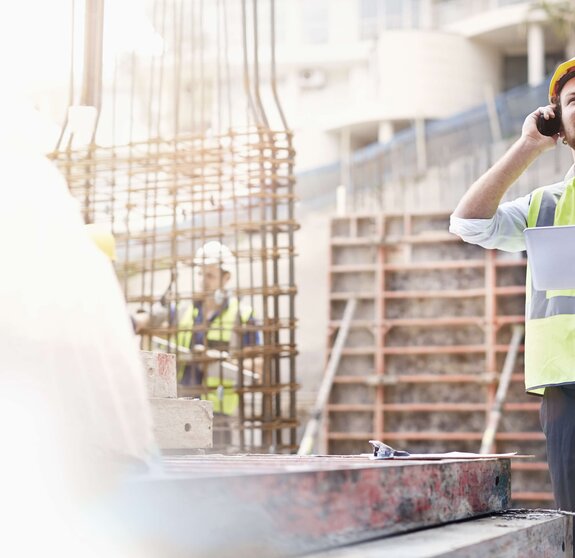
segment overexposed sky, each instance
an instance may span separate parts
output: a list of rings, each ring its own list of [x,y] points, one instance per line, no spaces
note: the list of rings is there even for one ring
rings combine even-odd
[[[0,113],[5,124],[7,118],[12,121],[5,128],[20,128],[20,134],[30,133],[40,145],[53,144],[66,115],[66,110],[71,98],[70,87],[71,67],[74,72],[74,91],[72,105],[79,101],[82,67],[82,51],[84,16],[84,2],[76,0],[19,0],[19,2],[0,3],[0,67],[2,71],[2,88],[0,92]],[[152,56],[162,53],[163,41],[155,31],[145,12],[147,3],[135,0],[113,0],[106,2],[105,45],[104,55],[107,62],[111,62],[120,54],[135,51],[140,56]],[[72,55],[73,49],[76,54],[72,65]]]

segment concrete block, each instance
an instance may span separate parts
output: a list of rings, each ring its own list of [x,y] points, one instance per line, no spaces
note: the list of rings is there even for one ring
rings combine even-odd
[[[146,373],[148,390],[148,397],[153,398],[177,398],[177,381],[176,356],[173,354],[159,352],[141,351],[141,355],[144,365]]]
[[[154,423],[154,432],[160,449],[190,449],[211,448],[213,444],[213,402],[183,398],[176,399],[170,398],[151,398],[150,401]]]
[[[558,513],[534,510],[520,511],[511,510],[501,514],[438,527],[310,555],[309,558],[374,558],[384,556],[399,558],[483,558],[487,557],[512,558],[573,557],[572,518]]]

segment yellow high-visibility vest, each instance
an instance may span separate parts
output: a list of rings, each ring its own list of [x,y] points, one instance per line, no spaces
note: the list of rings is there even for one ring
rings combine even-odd
[[[226,308],[212,320],[206,333],[206,347],[211,342],[229,344],[234,330],[234,326],[240,323],[245,324],[252,317],[253,311],[249,306],[241,305],[236,297],[231,297]],[[236,382],[229,379],[206,375],[203,380],[206,386],[212,388],[222,387],[223,395],[221,400],[216,390],[211,391],[202,397],[214,403],[214,412],[230,415],[234,413],[239,404],[239,397],[236,391]],[[177,337],[177,342],[180,347],[191,348],[194,333],[193,329],[198,315],[198,308],[190,304],[179,323],[178,327],[180,331]],[[178,368],[178,383],[183,379],[186,364],[182,363]]]
[[[527,273],[526,296],[525,361],[525,385],[527,393],[543,395],[545,387],[575,383],[575,290],[538,291],[533,287],[529,267]],[[561,225],[575,225],[575,178],[569,182],[561,195],[550,190],[541,188],[532,192],[527,221],[527,227]]]

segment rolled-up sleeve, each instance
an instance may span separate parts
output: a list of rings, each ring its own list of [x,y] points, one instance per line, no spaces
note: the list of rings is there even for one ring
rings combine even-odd
[[[498,249],[510,252],[516,252],[525,250],[524,231],[527,225],[527,217],[530,199],[530,194],[512,201],[501,204],[492,219],[464,219],[451,215],[449,231],[469,243],[476,244],[489,249]]]

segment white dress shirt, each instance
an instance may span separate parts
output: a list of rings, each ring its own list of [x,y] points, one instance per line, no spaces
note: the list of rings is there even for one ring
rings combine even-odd
[[[465,219],[451,215],[449,231],[457,235],[466,242],[479,245],[488,249],[497,249],[510,252],[517,252],[525,250],[524,230],[527,226],[527,218],[531,195],[531,194],[500,204],[494,216],[489,219]],[[567,173],[563,181],[544,187],[556,193],[562,194],[569,180],[572,180],[575,174],[573,165]]]

